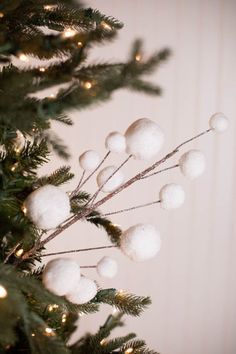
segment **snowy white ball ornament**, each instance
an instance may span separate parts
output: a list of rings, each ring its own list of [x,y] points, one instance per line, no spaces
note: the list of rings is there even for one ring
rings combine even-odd
[[[85,151],[79,158],[79,163],[82,169],[86,171],[91,171],[97,168],[101,160],[99,155],[96,151],[92,150],[87,150],[89,151]]]
[[[149,224],[138,224],[131,227],[122,233],[120,247],[124,254],[128,256],[131,260],[136,261],[142,261],[153,258],[157,254],[160,249],[161,245],[161,240],[160,235],[157,229],[153,225]]]
[[[112,132],[106,137],[105,144],[106,148],[110,151],[116,153],[121,153],[125,152],[126,148],[126,141],[125,136],[118,132]]]
[[[147,118],[143,118],[136,121],[130,125],[125,134],[126,140],[126,146],[127,144],[126,152],[131,155],[136,159],[144,160],[148,160],[154,157],[158,153],[161,148],[164,141],[164,135],[159,125]]]
[[[27,198],[24,203],[24,209],[26,210],[26,214],[31,220],[38,228],[47,230],[55,228],[61,224],[68,217],[70,213],[70,201],[68,195],[58,187],[51,185],[46,185],[39,188],[30,194]]]
[[[179,160],[179,163],[180,169],[184,176],[185,176],[190,179],[193,179],[198,177],[203,174],[204,171],[206,166],[206,160],[204,155],[201,151],[197,150],[190,150],[182,155]]]
[[[117,170],[117,167],[115,166],[108,166],[101,170],[97,176],[97,183],[99,188],[103,187],[101,188],[102,191],[107,193],[111,192],[121,185],[124,179],[124,176],[122,172],[121,171],[117,171],[112,177],[113,173]],[[111,176],[112,176],[109,180],[107,179]]]
[[[214,113],[216,114],[212,115],[209,121],[210,128],[214,131],[218,133],[220,133],[225,132],[228,128],[229,122],[227,117],[222,113]]]
[[[42,276],[43,283],[45,287],[56,295],[63,296],[70,292],[76,285],[80,279],[80,267],[76,262],[71,259],[67,258],[58,258],[48,262],[43,272],[43,278]]]
[[[76,285],[73,290],[66,295],[66,298],[73,303],[78,304],[82,304],[86,303],[91,300],[96,296],[97,292],[97,287],[96,283],[92,280],[82,276],[80,280]]]
[[[102,277],[109,278],[113,278],[117,273],[118,268],[116,260],[110,257],[106,256],[105,256],[98,262],[97,267],[97,273]]]
[[[183,189],[180,185],[173,183],[169,184],[167,184],[161,188],[159,195],[160,200],[160,204],[163,209],[169,210],[178,208],[184,203],[185,197],[185,193]]]

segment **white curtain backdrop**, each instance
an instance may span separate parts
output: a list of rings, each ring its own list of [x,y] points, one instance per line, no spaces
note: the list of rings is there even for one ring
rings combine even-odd
[[[156,259],[141,264],[132,263],[119,252],[114,250],[105,253],[115,257],[119,263],[119,273],[116,279],[108,281],[99,280],[94,270],[87,270],[85,274],[98,280],[103,287],[119,287],[141,295],[150,295],[154,303],[139,319],[126,317],[126,325],[118,334],[136,331],[139,337],[146,339],[149,346],[164,354],[236,354],[236,232],[236,187],[235,139],[236,91],[236,0],[88,0],[87,4],[121,20],[125,25],[117,40],[107,46],[100,46],[91,52],[91,58],[97,62],[107,59],[119,61],[126,58],[132,41],[137,37],[144,38],[147,53],[169,45],[174,55],[152,77],[153,81],[160,84],[164,89],[163,97],[150,97],[126,91],[117,92],[111,101],[86,111],[72,113],[75,123],[74,128],[66,128],[59,125],[54,127],[69,146],[72,156],[70,162],[78,180],[79,176],[78,155],[87,149],[95,149],[104,154],[104,139],[109,132],[115,130],[123,132],[132,121],[138,118],[147,117],[156,121],[163,127],[166,139],[163,154],[188,137],[208,128],[208,119],[214,112],[223,111],[230,119],[230,130],[223,135],[208,135],[190,146],[204,150],[208,161],[206,174],[194,182],[186,181],[177,170],[139,183],[123,193],[104,207],[104,212],[150,201],[158,197],[159,188],[165,183],[176,182],[184,186],[187,196],[185,205],[179,210],[167,212],[156,206],[114,217],[113,222],[120,224],[124,229],[135,223],[144,222],[154,223],[160,230],[163,242],[162,248]],[[103,232],[83,223],[74,226],[47,246],[52,251],[103,245],[110,243]],[[77,336],[88,330],[95,331],[106,317],[111,308],[104,306],[100,314],[82,317]],[[96,253],[79,254],[75,256],[83,265],[95,264],[104,253],[100,251]],[[129,176],[147,165],[143,162],[132,161],[124,172]],[[43,173],[50,171],[65,163],[54,157]],[[118,163],[122,157],[113,156],[108,163]],[[94,181],[88,184],[88,190],[93,191],[95,187]],[[76,180],[69,186],[64,186],[67,191],[76,184]]]

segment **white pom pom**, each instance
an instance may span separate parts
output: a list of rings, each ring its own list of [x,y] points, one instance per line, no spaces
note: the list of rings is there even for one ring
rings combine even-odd
[[[116,153],[121,153],[125,152],[126,148],[126,141],[125,136],[118,132],[112,132],[106,137],[105,144],[106,148],[110,151]]]
[[[46,185],[39,188],[30,194],[24,202],[24,206],[26,210],[26,214],[38,228],[47,230],[50,229],[55,228],[63,222],[69,216],[70,212],[70,201],[68,195],[58,187],[51,185]]]
[[[102,277],[109,278],[113,278],[117,273],[118,268],[116,260],[113,259],[113,258],[106,256],[105,256],[98,262],[97,266],[97,270],[98,274]]]
[[[202,175],[205,169],[206,164],[206,160],[204,155],[201,151],[197,150],[190,150],[181,156],[179,161],[180,169],[184,176],[185,176],[191,179],[197,178],[198,176]]]
[[[79,163],[82,169],[86,171],[91,171],[95,169],[99,164],[101,160],[99,155],[96,151],[90,150],[89,150],[80,155],[79,159]]]
[[[136,261],[143,261],[154,257],[158,252],[160,250],[161,244],[160,234],[153,225],[147,224],[138,224],[131,227],[122,233],[120,246],[123,253],[133,260]]]
[[[102,191],[107,193],[111,192],[121,185],[124,179],[123,173],[121,171],[117,171],[109,180],[110,181],[106,182],[110,176],[114,173],[117,168],[116,166],[109,166],[101,170],[97,176],[97,183],[99,188],[104,184],[103,188],[102,186]]]
[[[154,122],[147,118],[143,118],[136,121],[130,125],[125,134],[127,147],[126,149],[127,153],[133,155],[137,159],[147,160],[152,158],[158,153],[161,148],[164,141],[164,135],[162,131],[158,125]]]
[[[83,304],[89,301],[95,297],[97,293],[97,287],[94,281],[90,279],[86,278],[82,276],[80,280],[72,291],[66,295],[66,298],[73,303],[78,304]]]
[[[162,208],[167,210],[179,208],[184,202],[185,198],[185,193],[182,187],[183,186],[181,186],[177,184],[172,183],[166,185],[162,187],[159,194],[160,202]]]
[[[221,133],[227,130],[228,128],[229,122],[227,117],[222,113],[217,113],[212,116],[211,117],[209,121],[210,128],[214,131],[218,133]]]
[[[80,267],[76,262],[71,259],[65,258],[58,258],[60,259],[55,259],[47,263],[47,264],[43,272],[43,276],[42,278],[44,286],[49,290],[55,294],[61,296],[65,295],[71,291],[76,285],[80,279]]]

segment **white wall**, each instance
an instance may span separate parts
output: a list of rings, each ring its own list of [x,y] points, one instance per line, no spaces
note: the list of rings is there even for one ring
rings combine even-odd
[[[158,196],[158,192],[163,183],[180,181],[186,189],[187,199],[183,208],[172,212],[164,212],[158,206],[114,217],[113,221],[125,228],[137,222],[155,223],[162,233],[163,245],[157,259],[141,264],[134,264],[117,251],[105,252],[115,256],[119,262],[119,276],[111,281],[100,282],[102,286],[124,288],[139,294],[152,296],[153,306],[139,319],[126,318],[127,326],[120,332],[136,331],[140,337],[145,338],[150,346],[164,354],[236,354],[236,285],[235,268],[236,264],[235,209],[236,190],[235,185],[235,137],[236,41],[236,2],[232,0],[109,0],[89,0],[88,4],[123,21],[125,26],[117,40],[111,44],[92,51],[92,57],[98,59],[110,58],[118,61],[125,58],[133,39],[139,36],[145,40],[147,53],[167,45],[174,51],[173,56],[153,77],[153,81],[160,84],[165,90],[163,97],[157,98],[122,91],[115,94],[112,101],[87,111],[73,113],[75,120],[74,128],[57,127],[58,131],[70,147],[72,155],[71,163],[75,172],[79,175],[77,157],[84,149],[93,148],[105,154],[103,144],[106,134],[113,130],[124,131],[129,123],[138,118],[145,116],[155,120],[164,128],[166,139],[163,154],[185,139],[207,128],[209,115],[217,111],[223,111],[231,120],[229,131],[223,136],[208,135],[190,146],[205,150],[209,166],[204,176],[193,182],[185,181],[178,172],[170,172],[142,183],[123,193],[102,210],[106,211],[149,201]],[[92,227],[81,223],[74,226],[47,247],[50,251],[108,244],[106,236]],[[80,335],[85,330],[95,330],[105,318],[110,309],[105,308],[98,316],[85,316],[78,331]],[[81,264],[95,264],[103,252],[76,255]],[[130,175],[146,165],[141,162],[131,162],[126,172]],[[50,169],[57,167],[63,162],[55,159],[51,162]],[[87,270],[86,275],[96,277],[93,270]],[[96,185],[92,183],[87,188],[93,192]]]

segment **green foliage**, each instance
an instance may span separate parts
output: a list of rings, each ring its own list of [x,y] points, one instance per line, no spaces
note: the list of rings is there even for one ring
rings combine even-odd
[[[108,304],[115,307],[116,308],[120,311],[129,315],[135,316],[139,316],[144,309],[149,305],[151,304],[151,301],[149,297],[138,296],[133,294],[128,293],[125,291],[121,291],[114,289],[103,289],[105,290],[100,290],[97,294],[94,300],[96,302]]]
[[[113,329],[123,325],[121,318],[123,314],[138,316],[150,303],[149,297],[142,297],[112,289],[99,290],[96,297],[86,304],[78,305],[72,304],[64,297],[58,297],[45,289],[41,281],[43,268],[40,264],[42,248],[29,258],[21,260],[18,250],[29,251],[44,235],[46,231],[37,229],[24,213],[24,202],[28,195],[37,188],[47,184],[59,186],[70,181],[74,176],[69,166],[63,166],[49,175],[38,178],[37,174],[39,167],[48,162],[52,148],[64,159],[69,158],[69,152],[61,139],[50,130],[52,120],[68,125],[72,125],[72,120],[67,114],[71,109],[81,110],[110,99],[114,91],[124,88],[153,95],[161,95],[161,88],[146,78],[169,57],[170,51],[165,49],[144,57],[143,45],[140,40],[134,42],[130,55],[126,62],[89,62],[89,54],[94,45],[105,44],[113,40],[123,24],[113,17],[104,15],[97,10],[86,8],[77,0],[3,0],[0,4],[0,63],[2,67],[0,74],[0,260],[0,284],[7,292],[7,296],[0,298],[0,353],[51,354],[125,353],[127,349],[132,348],[134,353],[149,354],[157,354],[147,348],[144,341],[137,340],[133,333],[121,337],[108,339]],[[94,335],[88,334],[79,339],[73,346],[68,346],[68,341],[75,328],[80,314],[88,314],[98,311],[101,304],[108,304],[122,312],[116,316],[109,316],[106,322]],[[120,243],[121,229],[97,210],[90,211],[85,220],[105,230],[112,243],[119,247]],[[72,213],[78,214],[89,209],[90,194],[85,191],[80,191],[75,195],[70,196]],[[54,97],[38,95],[38,91],[55,89],[55,85],[61,85]],[[18,130],[22,131],[25,141],[24,147],[15,146]],[[32,57],[40,61],[34,68],[27,61]],[[53,59],[45,65],[40,59]]]

